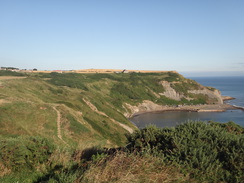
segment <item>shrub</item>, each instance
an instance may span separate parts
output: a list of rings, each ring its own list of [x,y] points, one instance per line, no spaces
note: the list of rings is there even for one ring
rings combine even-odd
[[[47,81],[53,85],[62,86],[66,86],[72,88],[78,88],[83,90],[88,91],[88,89],[86,85],[83,83],[85,83],[83,75],[76,74],[70,73],[66,74],[52,73],[48,76],[51,76],[51,79]]]
[[[0,76],[26,76],[26,74],[22,73],[16,72],[5,70],[0,70]]]
[[[207,124],[203,122],[188,122],[188,123],[180,125],[174,128],[166,128],[162,129],[151,126],[140,130],[128,137],[129,147],[130,151],[136,149],[142,153],[146,151],[157,156],[162,157],[168,162],[175,163],[181,166],[186,172],[190,172],[191,176],[201,181],[220,182],[218,181],[233,182],[239,182],[243,179],[244,157],[244,142],[243,134],[235,134],[236,130],[230,130],[229,132],[230,127],[226,127],[226,125],[216,124]],[[240,130],[239,126],[235,128]]]
[[[16,138],[1,138],[0,149],[0,162],[5,165],[4,166],[13,171],[17,171],[22,170],[23,172],[23,169],[31,170],[40,164],[47,162],[48,158],[49,158],[53,151],[54,147],[47,139],[40,137],[18,137]]]

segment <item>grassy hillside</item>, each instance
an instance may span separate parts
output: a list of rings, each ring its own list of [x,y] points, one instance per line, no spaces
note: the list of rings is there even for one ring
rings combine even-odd
[[[243,128],[231,123],[224,125],[213,123],[209,125],[202,123],[192,123],[169,129],[160,129],[153,127],[139,130],[125,118],[124,113],[129,110],[125,104],[136,105],[147,99],[157,104],[168,105],[214,102],[208,96],[201,94],[193,94],[187,91],[192,90],[200,90],[205,88],[194,81],[189,80],[174,72],[152,73],[101,74],[53,73],[33,73],[19,74],[0,71],[0,99],[0,182],[134,182],[205,182],[239,182],[243,175]],[[180,100],[174,100],[160,94],[166,90],[161,83],[163,81],[168,82],[175,91],[185,96]]]
[[[20,73],[0,71],[0,75],[5,75],[10,76],[9,78],[0,79],[0,126],[0,134],[11,137],[15,137],[19,135],[37,135],[51,139],[56,143],[65,146],[84,148],[92,146],[103,146],[112,147],[124,144],[126,139],[124,134],[128,133],[136,128],[124,117],[123,113],[130,109],[125,108],[125,103],[136,105],[140,103],[144,100],[150,100],[156,103],[166,105],[188,103],[206,103],[209,99],[205,96],[187,94],[187,90],[198,89],[202,87],[196,82],[189,80],[174,72],[152,73],[137,73],[101,74],[54,73]],[[189,101],[184,98],[180,101],[173,100],[158,94],[164,92],[164,87],[159,83],[162,81],[170,81],[172,86],[181,91],[190,96],[194,99]],[[16,78],[19,75],[24,77]],[[11,73],[16,77],[11,77]]]

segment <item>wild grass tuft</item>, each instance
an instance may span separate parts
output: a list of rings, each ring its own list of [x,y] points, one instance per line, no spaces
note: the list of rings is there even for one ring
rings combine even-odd
[[[152,156],[142,156],[134,154],[123,152],[117,152],[116,154],[102,159],[94,164],[93,163],[85,173],[82,180],[84,182],[90,183],[111,182],[121,183],[124,182],[141,182],[147,183],[154,182],[182,182],[188,180],[188,177],[183,175],[176,167],[170,166],[162,166],[162,163],[160,159]]]

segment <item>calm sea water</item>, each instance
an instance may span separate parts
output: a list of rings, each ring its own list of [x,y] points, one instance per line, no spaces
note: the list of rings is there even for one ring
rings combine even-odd
[[[150,124],[153,124],[159,127],[171,127],[176,125],[190,120],[194,120],[209,121],[211,120],[219,122],[225,122],[232,121],[244,127],[244,110],[228,110],[225,112],[205,112],[201,113],[193,112],[177,112],[173,111],[171,112],[149,113],[142,114],[134,117],[130,119],[134,124],[140,128],[142,128]],[[223,96],[230,96],[236,98],[236,99],[228,101],[225,102],[230,104],[244,107],[244,77],[192,77],[191,79],[196,81],[205,86],[210,86],[216,88],[220,90]]]
[[[189,78],[196,81],[205,86],[211,86],[220,90],[223,96],[230,96],[236,98],[235,100],[231,100],[226,102],[231,104],[244,107],[244,76],[241,77],[197,77]]]

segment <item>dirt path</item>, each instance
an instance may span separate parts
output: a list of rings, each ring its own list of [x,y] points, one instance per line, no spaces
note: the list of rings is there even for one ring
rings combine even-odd
[[[59,139],[67,145],[69,145],[62,139],[61,130],[61,114],[59,110],[57,110],[56,106],[51,107],[56,111],[57,115],[57,121],[56,119],[57,123],[57,135]]]
[[[57,135],[59,139],[63,140],[61,134],[61,116],[60,112],[56,109],[57,108],[53,106],[53,109],[56,111],[57,115],[57,121],[56,119],[57,123]]]

